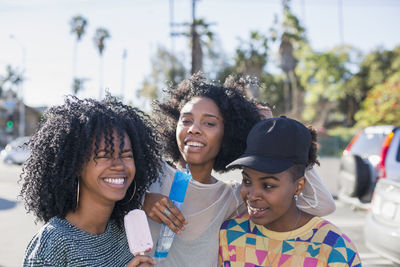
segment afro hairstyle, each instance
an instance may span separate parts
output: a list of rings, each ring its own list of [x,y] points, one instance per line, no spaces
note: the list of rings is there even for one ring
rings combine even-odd
[[[21,196],[24,200],[27,211],[35,214],[38,220],[46,222],[55,216],[64,218],[68,212],[74,211],[77,205],[77,189],[79,176],[83,167],[90,159],[93,153],[97,155],[101,138],[105,139],[106,151],[114,151],[113,132],[117,133],[122,148],[125,133],[130,138],[136,169],[134,181],[128,189],[125,197],[115,204],[111,217],[121,228],[123,224],[123,217],[128,211],[140,207],[142,198],[146,190],[157,178],[161,169],[160,163],[161,157],[159,153],[160,149],[156,131],[147,115],[135,108],[123,104],[114,97],[107,95],[105,99],[101,101],[90,99],[81,100],[72,96],[67,96],[64,104],[52,107],[45,112],[38,129],[28,144],[31,154],[24,165],[21,176],[22,184]]]
[[[207,81],[202,73],[197,73],[182,82],[175,87],[171,86],[165,89],[166,96],[163,100],[154,102],[153,107],[153,115],[159,132],[163,141],[163,151],[165,156],[173,161],[178,161],[181,155],[176,140],[176,128],[180,115],[180,111],[186,103],[195,97],[204,97],[213,100],[219,109],[224,119],[224,134],[221,148],[215,160],[213,169],[218,172],[228,171],[225,166],[237,158],[244,152],[246,145],[246,138],[253,125],[261,119],[257,108],[255,102],[246,98],[244,91],[244,87],[231,82],[224,85]]]

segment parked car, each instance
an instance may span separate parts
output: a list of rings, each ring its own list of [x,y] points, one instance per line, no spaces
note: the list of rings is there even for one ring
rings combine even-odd
[[[382,146],[388,134],[392,132],[395,126],[389,125],[382,126],[373,126],[367,127],[356,134],[345,149],[341,158],[338,185],[338,196],[340,200],[348,201],[352,198],[365,203],[370,202],[372,195],[379,173],[377,169],[378,164],[381,162],[381,154]]]
[[[389,179],[380,179],[377,183],[374,191],[374,195],[371,204],[371,209],[366,218],[366,222],[364,228],[364,238],[366,246],[373,251],[390,260],[400,265],[400,186],[400,182]]]
[[[382,147],[380,157],[381,159],[378,168],[379,179],[375,188],[371,205],[371,209],[367,217],[366,223],[364,227],[364,239],[367,247],[394,262],[400,265],[400,174],[400,127],[396,127],[386,137]]]
[[[396,127],[388,134],[383,144],[380,156],[381,160],[377,167],[378,171],[379,178],[387,178],[392,180],[396,180],[400,182],[400,127]]]
[[[0,160],[5,163],[10,164],[23,164],[29,156],[30,155],[30,151],[28,150],[27,145],[26,145],[30,138],[31,137],[28,136],[24,137],[19,137],[12,141],[8,144],[6,146],[0,153]]]

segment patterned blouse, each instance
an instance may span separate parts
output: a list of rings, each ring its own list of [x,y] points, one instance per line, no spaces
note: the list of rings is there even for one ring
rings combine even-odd
[[[248,214],[247,214],[225,221],[221,227],[220,234],[220,239],[219,258],[220,266],[226,267],[230,266],[235,267],[241,266],[246,267],[268,266],[291,267],[305,266],[307,267],[328,266],[333,267],[344,266],[361,267],[361,262],[355,246],[350,239],[335,226],[328,221],[316,216],[303,226],[291,232],[273,232],[260,225],[257,225],[250,221]]]
[[[104,233],[99,235],[90,234],[76,227],[63,218],[54,217],[39,230],[30,242],[25,253],[24,266],[108,266],[124,266],[133,259],[133,255],[130,253],[124,229],[119,228],[115,223],[109,222]]]

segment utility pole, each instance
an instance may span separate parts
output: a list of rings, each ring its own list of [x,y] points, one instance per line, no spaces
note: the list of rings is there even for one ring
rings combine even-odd
[[[198,35],[196,27],[196,5],[196,1],[198,0],[192,0],[192,23],[191,27],[192,43],[192,57],[191,74],[193,74],[201,70],[202,68],[202,52],[199,35]]]
[[[198,26],[202,26],[206,29],[211,25],[216,23],[209,23],[199,22],[196,18],[196,2],[200,0],[192,0],[192,23],[176,23],[172,22],[173,18],[173,11],[171,11],[171,7],[173,3],[173,0],[170,0],[170,15],[171,20],[170,24],[172,29],[175,26],[190,26],[190,33],[184,32],[171,32],[171,37],[173,38],[177,36],[185,36],[191,38],[191,74],[193,74],[201,70],[202,70],[202,64],[203,56],[200,36],[206,33],[199,33]],[[171,44],[173,47],[173,42],[171,39]]]

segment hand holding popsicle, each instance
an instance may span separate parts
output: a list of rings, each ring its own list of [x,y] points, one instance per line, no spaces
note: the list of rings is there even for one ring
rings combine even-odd
[[[137,255],[143,255],[151,250],[153,246],[153,243],[148,223],[147,218],[143,210],[136,209],[129,212],[124,218],[124,224],[129,246],[131,252],[135,257],[135,259]]]

